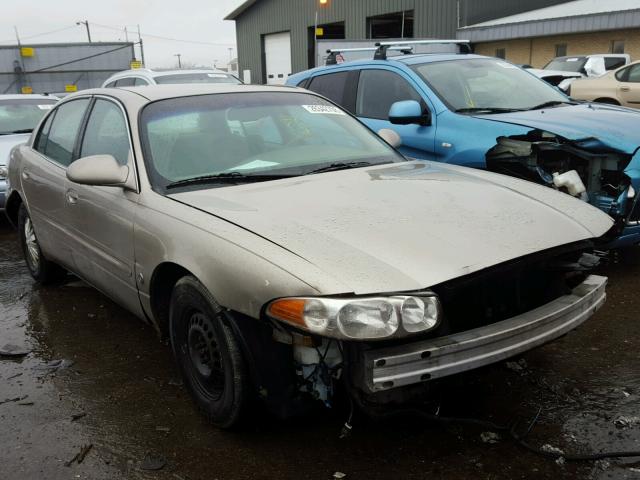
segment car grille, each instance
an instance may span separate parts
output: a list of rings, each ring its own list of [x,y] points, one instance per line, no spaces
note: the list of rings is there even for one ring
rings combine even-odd
[[[526,257],[435,286],[431,290],[438,294],[443,308],[444,318],[440,335],[456,333],[504,320],[534,309],[568,293],[586,277],[588,268],[578,262],[585,251],[585,244],[546,251]]]

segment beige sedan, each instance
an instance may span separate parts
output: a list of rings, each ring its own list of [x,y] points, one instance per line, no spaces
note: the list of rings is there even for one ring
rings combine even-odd
[[[318,95],[294,88],[223,85],[163,85],[89,90],[67,97],[50,111],[27,143],[11,150],[7,215],[18,228],[28,269],[39,284],[62,280],[70,270],[169,337],[184,382],[199,409],[216,425],[229,428],[245,416],[257,398],[278,415],[290,415],[318,403],[330,406],[340,398],[355,397],[363,406],[388,407],[428,391],[428,381],[503,360],[562,336],[588,319],[604,303],[606,278],[588,273],[598,259],[591,254],[595,239],[608,232],[614,223],[605,213],[569,195],[511,177],[451,165],[409,160],[343,110]],[[334,396],[337,389],[346,389],[349,397]]]
[[[640,61],[626,65],[597,78],[590,78],[577,80],[572,83],[570,89],[570,96],[576,99],[599,102],[636,108],[640,108]]]

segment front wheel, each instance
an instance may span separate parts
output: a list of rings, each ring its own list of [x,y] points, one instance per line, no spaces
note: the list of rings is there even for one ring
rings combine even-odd
[[[200,411],[215,425],[222,428],[230,428],[236,426],[242,418],[249,394],[248,372],[240,347],[232,329],[227,323],[220,306],[204,286],[195,277],[187,276],[178,281],[173,289],[170,311],[170,333],[172,348],[185,383]]]
[[[20,239],[20,243],[27,266],[31,275],[38,283],[45,284],[53,283],[62,280],[66,275],[66,271],[56,264],[45,258],[40,248],[33,224],[25,205],[21,203],[18,213],[18,224]]]

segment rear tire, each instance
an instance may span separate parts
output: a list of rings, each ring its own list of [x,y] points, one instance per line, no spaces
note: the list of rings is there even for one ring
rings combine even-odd
[[[63,268],[45,258],[40,248],[36,234],[29,214],[24,204],[21,204],[18,211],[18,224],[21,246],[25,260],[30,273],[37,282],[44,285],[59,282],[64,279],[67,273]]]
[[[599,103],[613,105],[620,106],[620,104],[617,100],[609,98],[602,98],[594,100],[594,102]]]
[[[247,366],[232,328],[228,324],[221,307],[203,285],[194,276],[185,276],[177,282],[172,292],[170,311],[170,333],[172,348],[185,384],[193,398],[199,410],[216,426],[227,429],[237,426],[242,420],[250,393]]]
[[[620,249],[618,253],[619,255],[620,263],[625,265],[632,266],[640,266],[640,245],[633,245],[635,246],[625,247]]]

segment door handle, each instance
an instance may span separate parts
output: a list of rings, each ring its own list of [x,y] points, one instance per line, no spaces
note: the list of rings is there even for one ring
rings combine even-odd
[[[78,200],[78,194],[74,191],[69,189],[66,193],[66,199],[68,204],[76,204]]]
[[[630,91],[630,87],[626,87],[624,86],[620,88],[621,91],[628,92]]]

